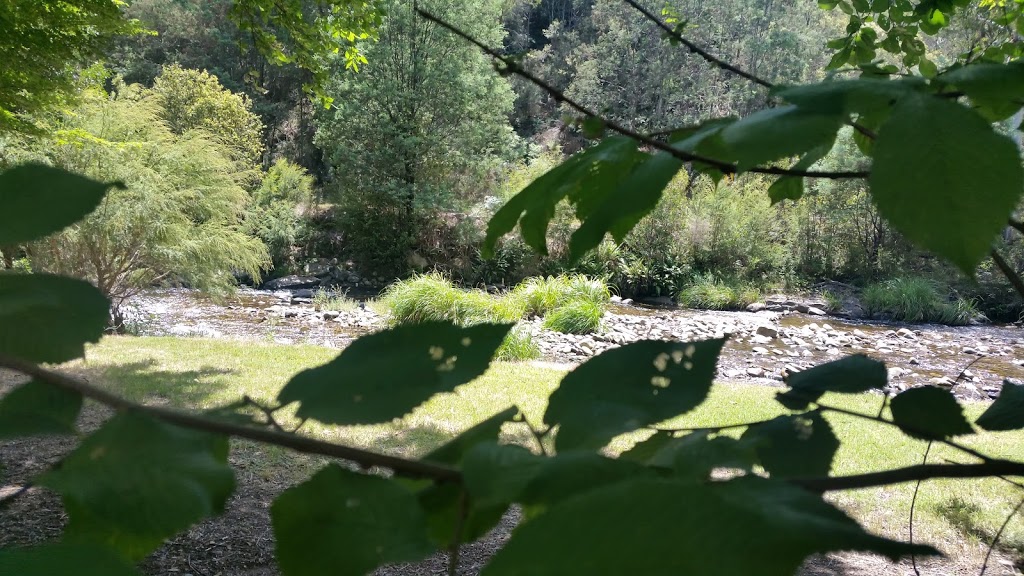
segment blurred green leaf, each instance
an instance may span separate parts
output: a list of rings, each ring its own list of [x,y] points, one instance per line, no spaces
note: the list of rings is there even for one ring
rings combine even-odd
[[[827,421],[817,411],[808,414],[781,416],[765,423],[749,427],[743,434],[742,439],[750,441],[754,446],[761,465],[774,477],[801,477],[828,476],[832,463],[840,444]]]
[[[279,392],[278,399],[283,405],[299,401],[297,416],[331,424],[364,424],[386,422],[404,415],[436,394],[451,391],[483,374],[512,325],[484,324],[463,328],[446,323],[431,322],[414,325],[401,326],[359,338],[328,364],[299,373]]]
[[[729,125],[721,131],[721,142],[729,153],[728,160],[735,161],[741,171],[778,159],[803,154],[818,147],[831,145],[839,128],[844,121],[843,113],[834,110],[801,108],[796,106],[782,106],[758,112]]]
[[[335,465],[328,465],[303,484],[288,489],[275,500],[271,508],[278,564],[284,576],[361,576],[384,564],[419,560],[433,552],[434,548],[428,540],[424,516],[414,495],[395,481],[375,476],[352,472]]]
[[[138,571],[119,557],[115,552],[104,546],[90,545],[63,542],[45,544],[30,548],[16,548],[0,549],[0,574],[15,576],[141,576]]]
[[[78,393],[35,381],[31,381],[22,385],[0,398],[0,439],[27,436],[52,434],[67,435],[75,433],[75,422],[82,406],[82,396]]]
[[[806,370],[789,375],[786,379],[786,383],[793,391],[778,394],[781,402],[790,409],[803,409],[811,402],[817,401],[825,392],[858,393],[874,389],[883,389],[887,383],[888,374],[884,363],[861,354],[854,354],[841,359],[816,366]]]
[[[727,482],[703,483],[642,478],[615,483],[561,502],[545,513],[518,527],[508,542],[482,571],[482,576],[563,576],[570,573],[596,576],[630,574],[671,574],[791,576],[808,555],[840,550],[874,551],[894,559],[910,553],[935,554],[935,550],[926,546],[904,544],[867,534],[857,523],[815,495],[785,483],[754,477],[745,477]]]
[[[976,420],[977,425],[986,430],[993,431],[999,431],[1016,430],[1024,428],[1024,384],[1018,384],[1008,380],[1004,380],[998,399]]]
[[[221,512],[234,487],[234,472],[227,464],[228,442],[224,437],[178,428],[136,413],[126,412],[114,417],[88,438],[56,468],[44,474],[38,483],[60,493],[70,519],[65,537],[77,541],[103,542],[116,548],[129,559],[138,560],[156,548],[166,539],[205,517]]]
[[[1005,228],[1007,220],[1018,204],[1024,191],[1024,172],[1016,145],[1009,139],[993,131],[992,127],[973,111],[947,99],[915,93],[903,97],[879,132],[874,151],[874,161],[870,178],[871,194],[881,214],[901,232],[917,244],[946,258],[968,275],[987,257],[998,234]]]
[[[123,184],[101,183],[65,170],[34,163],[29,163],[9,169],[0,173],[0,223],[0,245],[18,244],[40,239],[73,224],[94,210],[111,187],[123,187]]]
[[[109,301],[93,286],[87,282],[63,277],[40,274],[7,274],[0,276],[0,354],[5,354],[31,361],[52,363],[68,361],[83,356],[85,343],[100,341],[109,318]]]
[[[560,426],[554,443],[560,452],[576,449],[595,450],[602,447],[615,436],[686,413],[704,401],[712,384],[718,356],[725,340],[718,339],[688,343],[657,341],[641,341],[606,351],[581,365],[564,377],[558,389],[551,394],[544,418],[546,424]]]
[[[925,386],[904,391],[893,398],[890,403],[893,420],[904,432],[913,437],[928,440],[944,439],[954,436],[974,433],[973,429],[964,416],[962,407],[950,391],[932,386]]]

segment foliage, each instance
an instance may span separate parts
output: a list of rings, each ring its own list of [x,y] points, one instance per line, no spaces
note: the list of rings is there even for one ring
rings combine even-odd
[[[158,118],[177,136],[194,131],[200,131],[219,141],[242,166],[254,165],[261,159],[263,126],[259,118],[251,111],[252,105],[245,95],[233,93],[223,88],[217,78],[204,71],[189,70],[176,65],[165,66],[154,82],[152,92],[159,106]]]
[[[269,249],[274,270],[287,271],[296,267],[293,257],[293,252],[306,230],[305,216],[311,208],[313,197],[313,180],[301,167],[287,160],[278,159],[263,177],[261,184],[253,193],[250,207],[246,214],[245,227],[249,234],[261,240]]]
[[[317,140],[331,169],[329,189],[344,210],[339,226],[352,250],[349,256],[374,273],[392,277],[407,275],[411,268],[407,261],[413,252],[425,259],[433,247],[427,236],[437,226],[436,215],[446,220],[496,187],[495,178],[502,161],[509,156],[515,142],[507,117],[513,98],[506,79],[494,75],[485,57],[435,25],[415,16],[411,2],[392,1],[385,6],[388,15],[381,28],[379,41],[367,49],[368,64],[357,74],[335,74],[327,89],[335,99],[335,108],[319,113]],[[488,42],[500,43],[502,33],[497,21],[501,3],[495,0],[475,0],[469,3],[440,0],[420,4],[465,25]]]
[[[966,325],[975,321],[979,315],[973,303],[957,296],[951,301],[935,282],[922,278],[909,277],[894,279],[870,285],[865,288],[862,295],[862,301],[868,313],[882,315],[898,321],[937,323],[951,325]]]
[[[0,44],[0,59],[5,63],[0,72],[0,131],[34,129],[31,116],[73,100],[80,88],[80,70],[99,58],[115,36],[141,32],[137,22],[124,19],[121,12],[123,2],[116,0],[41,0],[30,2],[4,2],[0,7],[0,20],[3,24],[5,39]]]
[[[600,329],[603,307],[589,300],[581,299],[552,309],[544,318],[544,327],[550,330],[570,334],[587,334],[596,332]]]
[[[345,293],[321,288],[313,294],[312,303],[315,309],[321,311],[352,311],[359,307],[359,304],[354,300],[348,297]]]
[[[680,304],[692,308],[719,310],[740,310],[760,299],[760,292],[752,286],[735,283],[727,283],[708,274],[695,277],[693,281],[677,295],[677,299]]]
[[[125,86],[117,94],[92,93],[74,113],[62,117],[62,129],[51,138],[40,138],[33,144],[39,155],[55,165],[106,181],[121,181],[125,185],[106,195],[89,217],[57,234],[31,244],[33,270],[86,278],[112,300],[115,326],[121,322],[119,307],[126,299],[154,283],[178,281],[212,292],[224,292],[234,287],[236,270],[258,277],[267,260],[264,245],[241,232],[241,217],[249,197],[242,185],[247,177],[219,144],[202,133],[173,134],[160,119],[160,101],[147,90]]]
[[[521,361],[535,359],[541,357],[541,352],[532,335],[526,330],[520,327],[516,327],[511,330],[503,343],[498,349],[495,355],[495,360],[508,361]]]

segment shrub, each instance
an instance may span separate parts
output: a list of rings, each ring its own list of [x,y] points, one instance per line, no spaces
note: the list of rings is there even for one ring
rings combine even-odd
[[[967,325],[977,316],[977,309],[974,303],[958,297],[952,302],[942,294],[939,286],[936,282],[922,278],[898,278],[870,285],[862,293],[862,300],[867,313],[874,315],[883,315],[897,321],[940,323],[950,325]]]
[[[511,330],[500,347],[498,349],[495,356],[496,360],[510,361],[535,359],[540,357],[541,353],[539,348],[529,331],[518,327]]]
[[[727,283],[717,279],[710,275],[703,275],[697,277],[691,285],[681,291],[677,298],[680,304],[693,308],[717,310],[735,310],[744,308],[748,305],[760,299],[760,292],[755,288],[749,285],[736,285]]]
[[[586,334],[598,331],[600,327],[603,310],[601,306],[591,301],[580,299],[555,309],[545,316],[544,327],[558,332],[570,334]]]
[[[543,316],[556,309],[578,301],[590,302],[600,309],[610,300],[610,292],[607,285],[604,281],[581,275],[551,276],[545,278],[538,277],[528,279],[516,287],[510,298],[520,299],[525,315]]]

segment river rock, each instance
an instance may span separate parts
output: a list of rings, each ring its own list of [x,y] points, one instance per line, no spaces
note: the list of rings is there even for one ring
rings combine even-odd
[[[764,376],[764,370],[759,367],[752,367],[747,368],[746,372],[748,376],[755,377],[760,377]]]
[[[268,281],[263,285],[264,289],[271,290],[293,290],[317,288],[321,286],[321,279],[314,276],[302,276],[292,275]]]
[[[808,314],[818,316],[825,316],[827,315],[826,311],[814,306],[809,306],[807,312]]]
[[[764,303],[751,303],[746,307],[746,311],[755,313],[760,311],[765,310],[766,306]]]
[[[779,334],[778,330],[767,326],[761,326],[756,329],[756,334],[772,339],[777,338]]]

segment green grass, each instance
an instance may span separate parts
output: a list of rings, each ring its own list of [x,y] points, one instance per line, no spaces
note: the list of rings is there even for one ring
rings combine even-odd
[[[609,288],[604,281],[590,278],[582,275],[555,276],[530,278],[517,285],[509,297],[521,301],[525,315],[544,316],[556,309],[579,301],[588,302],[600,307],[606,305],[610,298]]]
[[[507,294],[495,296],[479,290],[464,290],[457,287],[446,277],[437,273],[427,273],[391,285],[380,300],[388,310],[390,322],[395,325],[433,321],[446,321],[465,326],[486,322],[516,322],[529,315],[547,316],[549,321],[545,326],[562,332],[579,334],[597,331],[606,305],[610,298],[609,289],[603,281],[577,275],[529,279]],[[518,353],[517,359],[530,359],[539,354],[530,338],[520,335],[517,342],[507,342],[502,350],[509,354]]]
[[[760,291],[753,286],[727,283],[708,275],[698,276],[698,277],[678,294],[677,299],[680,304],[690,308],[714,310],[740,310],[760,299]]]
[[[870,285],[863,290],[862,301],[866,311],[870,314],[881,314],[897,321],[935,323],[950,325],[968,325],[979,313],[974,303],[961,298],[951,301],[945,296],[944,291],[933,281],[922,278],[898,278]]]
[[[588,300],[579,300],[553,309],[544,318],[544,327],[550,330],[568,334],[587,334],[596,332],[600,329],[603,310],[601,306]]]
[[[496,352],[496,359],[505,361],[528,360],[540,358],[541,354],[539,347],[529,332],[521,327],[516,326],[512,329]]]
[[[347,297],[345,293],[321,288],[316,291],[313,296],[312,303],[315,309],[319,311],[330,311],[349,312],[359,307],[358,301]]]
[[[109,337],[87,351],[88,362],[70,366],[110,390],[136,400],[199,410],[226,404],[247,395],[263,402],[272,402],[281,386],[296,372],[328,361],[338,352],[311,346],[285,346],[198,339]],[[368,426],[330,427],[308,422],[302,432],[318,438],[413,457],[426,453],[476,423],[509,406],[520,406],[531,422],[540,422],[549,395],[565,372],[516,363],[497,362],[484,376],[449,393],[433,398],[398,422]],[[928,481],[920,488],[914,535],[919,541],[931,543],[965,563],[979,563],[986,544],[1020,497],[1018,490],[1002,480],[947,480]],[[827,418],[843,443],[836,458],[834,474],[845,475],[919,464],[926,444],[903,436],[890,427],[830,413]],[[666,425],[686,427],[728,424],[769,418],[782,413],[770,387],[722,384],[714,387],[709,399],[696,410]],[[874,532],[905,539],[913,483],[828,496]],[[250,471],[259,475],[289,478],[306,475],[323,461],[247,443],[232,459],[251,463]],[[1024,459],[1024,432],[982,434],[964,439],[964,443],[999,457]],[[877,413],[881,397],[869,395],[849,396],[829,395],[822,402],[870,414]],[[1017,552],[1024,551],[1024,521],[1011,521],[1002,539],[1005,547]],[[502,440],[530,445],[531,438],[521,424],[507,424]],[[930,462],[968,459],[938,444],[932,448]],[[608,449],[612,454],[625,450],[645,435],[636,433],[617,438]],[[970,403],[965,410],[972,419],[984,409],[985,404]],[[294,425],[296,420],[284,414],[284,425]]]

